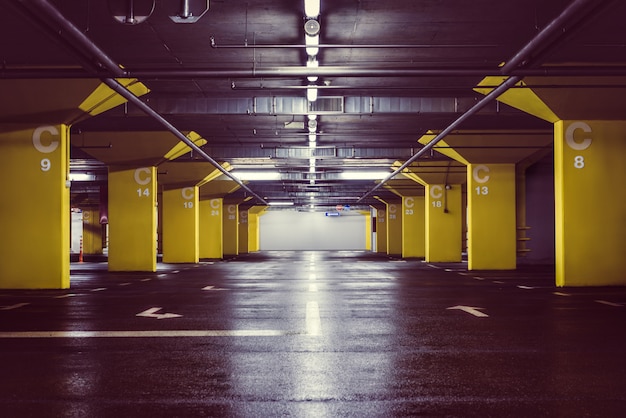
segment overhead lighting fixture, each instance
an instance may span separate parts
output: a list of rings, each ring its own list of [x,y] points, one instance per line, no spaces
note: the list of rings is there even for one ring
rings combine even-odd
[[[320,0],[304,0],[305,14],[307,18],[315,18],[319,16],[321,7],[320,6]]]
[[[318,115],[316,114],[309,114],[308,117],[309,120],[317,120]]]
[[[271,206],[294,206],[294,202],[292,201],[271,201],[273,202],[268,202],[268,205]]]
[[[311,133],[309,133],[308,138],[309,142],[315,143],[317,138],[317,136],[315,132]]]
[[[309,86],[309,88],[307,88],[307,100],[310,102],[314,102],[316,101],[318,97],[318,93],[317,88],[314,87],[316,86]]]
[[[319,52],[319,42],[320,38],[318,33],[318,35],[312,36],[305,36],[306,53],[311,57],[315,57]]]
[[[391,173],[383,171],[378,172],[370,171],[345,171],[339,174],[340,179],[345,180],[382,180],[387,177]]]
[[[318,68],[319,66],[319,61],[318,63],[317,59],[309,59],[307,62],[307,68]],[[308,76],[307,79],[311,82],[315,82],[318,80],[318,76]]]
[[[234,175],[242,181],[265,181],[280,180],[281,176],[280,172],[272,171],[239,171],[237,172],[233,172]]]

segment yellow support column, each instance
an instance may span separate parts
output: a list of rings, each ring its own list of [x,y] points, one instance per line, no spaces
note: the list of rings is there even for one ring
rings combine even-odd
[[[238,231],[238,204],[233,204],[229,203],[224,205],[223,222],[223,241],[224,255],[231,256],[235,256],[239,254],[239,247],[238,240],[239,236]]]
[[[425,258],[425,196],[407,196],[402,198],[402,258]]]
[[[239,210],[238,241],[238,250],[239,254],[247,254],[249,251],[249,213],[247,209]]]
[[[109,167],[108,184],[109,196],[108,200],[109,208],[109,271],[156,271],[157,244],[156,167],[142,167],[138,168],[118,167]]]
[[[516,236],[516,204],[515,193],[516,187],[515,164],[469,164],[467,168],[468,184],[468,266],[469,270],[512,270],[516,268],[517,247]]]
[[[364,217],[365,215],[365,248],[368,252],[372,250],[372,215],[371,211],[360,211],[360,212]]]
[[[461,185],[427,184],[426,189],[426,203],[425,214],[426,230],[425,234],[426,240],[425,250],[426,262],[460,262],[462,258],[462,206]]]
[[[260,224],[259,219],[265,212],[267,208],[266,206],[254,206],[248,210],[248,252],[255,252],[260,251]]]
[[[168,263],[197,263],[199,260],[199,220],[198,187],[194,186],[167,190],[163,191],[163,262]]]
[[[387,219],[387,255],[402,256],[402,205],[394,203],[387,203],[386,207]]]
[[[0,153],[2,160],[0,167],[0,228],[3,244],[0,253],[0,288],[11,289],[64,289],[70,286],[69,271],[70,227],[69,186],[67,182],[69,170],[68,145],[69,134],[67,125],[56,125],[32,127],[4,125],[0,135]]]
[[[200,208],[199,229],[199,254],[200,258],[217,259],[223,259],[223,198],[215,198],[213,199],[201,200],[199,203]]]
[[[102,238],[102,226],[99,221],[99,209],[83,209],[83,253],[91,255],[99,255],[103,253]]]
[[[626,153],[626,121],[557,121],[555,125],[555,220],[556,286],[591,286],[626,285],[626,258],[623,253],[626,246],[626,167],[623,160]]]
[[[376,252],[387,254],[387,233],[386,210],[382,208],[376,208],[377,215],[376,218]]]

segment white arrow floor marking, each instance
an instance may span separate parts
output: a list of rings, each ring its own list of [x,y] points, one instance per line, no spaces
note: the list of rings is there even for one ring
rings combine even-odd
[[[137,314],[135,315],[139,317],[144,317],[160,319],[168,319],[182,317],[182,315],[171,313],[165,313],[161,314],[155,313],[162,309],[161,307],[153,307]]]
[[[10,310],[17,309],[24,306],[31,304],[29,303],[20,303],[16,304],[8,306],[0,307],[0,310]]]
[[[448,310],[460,310],[475,316],[478,317],[487,317],[490,316],[478,310],[481,309],[485,309],[483,308],[466,306],[462,306],[458,305],[456,306],[445,308]]]
[[[211,290],[216,291],[226,290],[228,289],[222,288],[217,288],[214,286],[207,286],[201,289],[207,291]]]

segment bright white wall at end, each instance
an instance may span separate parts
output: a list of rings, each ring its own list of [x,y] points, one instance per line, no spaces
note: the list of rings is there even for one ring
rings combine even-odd
[[[366,217],[354,212],[349,215],[326,217],[324,213],[314,212],[300,212],[289,210],[270,211],[260,217],[260,250],[309,250],[313,251],[334,250],[366,250]]]

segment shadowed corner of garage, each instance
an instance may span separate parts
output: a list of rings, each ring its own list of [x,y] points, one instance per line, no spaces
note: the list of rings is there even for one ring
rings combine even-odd
[[[626,2],[589,0],[446,2],[353,0],[210,2],[205,0],[153,1],[12,0],[0,3],[0,191],[0,402],[3,416],[101,417],[116,416],[336,417],[441,416],[579,416],[622,417],[626,412],[626,336],[623,330],[626,317],[626,214],[623,98],[626,93],[626,58],[623,53]]]

